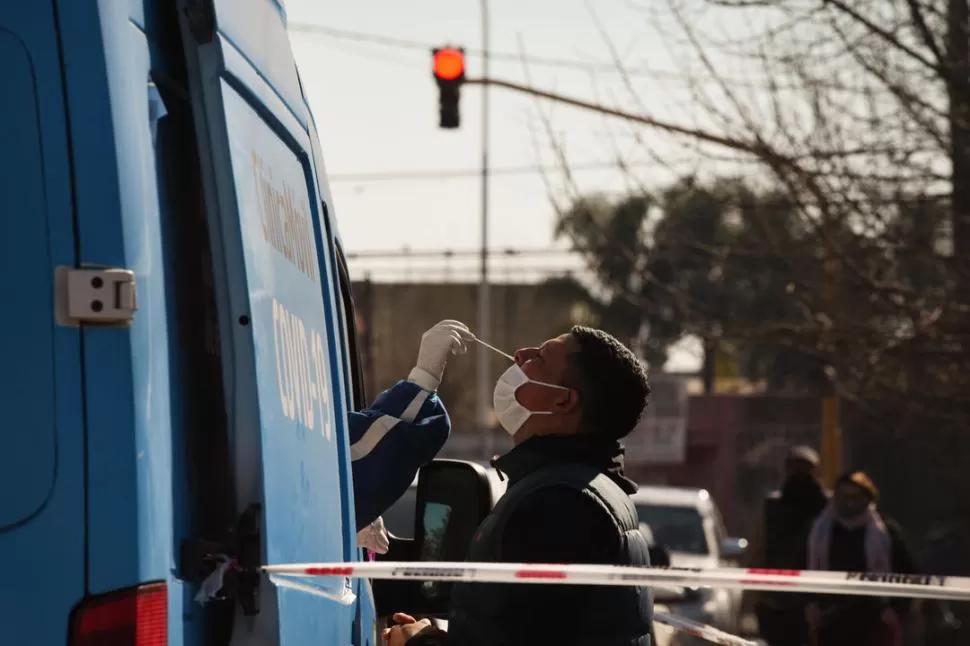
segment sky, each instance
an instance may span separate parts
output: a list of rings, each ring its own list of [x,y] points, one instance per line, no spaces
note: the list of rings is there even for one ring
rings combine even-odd
[[[460,130],[438,129],[437,90],[431,74],[431,47],[451,44],[469,49],[467,76],[482,75],[481,3],[471,0],[359,0],[343,3],[289,0],[285,2],[294,54],[318,129],[340,231],[354,274],[377,266],[378,260],[354,260],[354,254],[405,249],[475,251],[481,243],[482,87],[469,85],[462,89]],[[665,0],[503,0],[488,0],[492,76],[689,125],[704,119],[692,108],[681,70],[693,60],[689,46],[679,43]],[[614,166],[617,156],[636,169],[638,181],[656,185],[672,178],[655,157],[682,159],[685,153],[665,135],[630,123],[494,88],[489,91],[490,166],[493,172],[489,193],[489,248],[525,251],[567,246],[553,237],[555,214],[552,200],[568,197],[552,141],[562,145],[580,191],[622,193],[633,186]],[[736,26],[737,12],[707,11],[690,17],[728,35]],[[528,253],[524,265],[541,271],[577,265],[575,257]],[[626,67],[636,71],[629,90],[612,62],[611,45]],[[473,280],[475,258],[451,261],[460,275]],[[401,267],[401,259],[391,259],[384,269]],[[431,258],[424,266],[443,266],[442,260]],[[459,176],[434,176],[443,170]],[[383,179],[359,176],[385,173]],[[500,275],[503,260],[494,260]]]

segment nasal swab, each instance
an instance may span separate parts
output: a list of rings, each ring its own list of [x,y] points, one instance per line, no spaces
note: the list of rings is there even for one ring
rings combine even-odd
[[[493,351],[514,362],[515,358],[512,356],[483,341],[477,337],[473,336],[472,338],[478,343],[487,348]]]

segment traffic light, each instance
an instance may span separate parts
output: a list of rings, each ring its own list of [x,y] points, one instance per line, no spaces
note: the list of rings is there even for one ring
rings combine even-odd
[[[460,91],[461,86],[465,80],[465,56],[463,48],[444,47],[433,49],[433,73],[439,89],[439,104],[440,110],[439,127],[449,129],[458,128],[460,123],[459,105]]]

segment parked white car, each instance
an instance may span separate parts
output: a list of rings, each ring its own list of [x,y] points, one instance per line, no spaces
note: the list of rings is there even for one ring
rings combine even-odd
[[[747,544],[746,540],[728,537],[719,510],[708,492],[702,489],[643,485],[632,497],[642,524],[649,529],[656,544],[665,548],[670,553],[671,566],[708,568],[735,567]],[[657,601],[669,612],[737,634],[740,626],[740,592],[732,590],[702,588],[684,591],[680,597],[668,597],[658,590]],[[677,634],[671,644],[707,643],[681,639],[686,635]]]

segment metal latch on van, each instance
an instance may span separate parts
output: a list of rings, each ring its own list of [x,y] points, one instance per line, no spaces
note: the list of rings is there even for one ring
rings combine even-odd
[[[55,312],[57,323],[62,326],[77,327],[81,325],[107,327],[130,327],[138,307],[134,272],[128,269],[104,267],[90,267],[78,268],[59,266],[55,274]]]

